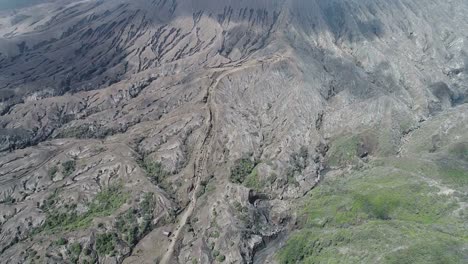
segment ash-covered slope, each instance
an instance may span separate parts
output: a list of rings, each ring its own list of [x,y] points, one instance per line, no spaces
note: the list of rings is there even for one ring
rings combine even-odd
[[[275,253],[294,228],[305,228],[296,217],[297,208],[315,194],[313,188],[327,175],[340,175],[355,169],[373,165],[373,160],[418,157],[426,150],[414,148],[419,142],[414,135],[420,127],[429,127],[430,151],[425,161],[437,160],[442,170],[446,161],[455,162],[462,179],[466,178],[466,135],[462,133],[466,115],[468,44],[468,5],[467,1],[403,0],[386,1],[356,0],[254,0],[146,0],[88,1],[50,1],[13,11],[0,11],[0,186],[1,260],[9,263],[46,262],[155,263],[267,262],[284,261],[285,257],[275,258]],[[368,256],[370,262],[379,262],[385,252],[399,249],[391,248],[374,256],[356,250],[348,253]],[[467,210],[460,197],[454,210]],[[466,193],[454,191],[447,195],[466,197]],[[452,147],[462,154],[451,156]],[[460,250],[466,255],[466,239]],[[452,189],[463,191],[463,183]]]

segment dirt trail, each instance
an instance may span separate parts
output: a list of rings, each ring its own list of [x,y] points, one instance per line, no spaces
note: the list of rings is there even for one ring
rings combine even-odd
[[[171,237],[171,242],[166,252],[161,260],[161,263],[166,264],[172,263],[172,259],[175,251],[176,246],[184,227],[194,211],[197,201],[197,194],[201,185],[202,177],[207,170],[206,165],[209,158],[209,153],[212,148],[213,128],[215,124],[215,115],[216,111],[213,99],[215,90],[221,80],[225,77],[236,72],[265,63],[275,63],[286,58],[283,56],[276,56],[263,60],[259,60],[249,61],[239,66],[221,68],[213,74],[214,80],[208,88],[205,96],[208,115],[204,128],[204,132],[202,134],[206,136],[199,141],[195,149],[199,150],[197,154],[193,157],[199,157],[194,163],[194,177],[196,180],[196,184],[194,189],[192,192],[191,201],[180,217],[179,222]]]

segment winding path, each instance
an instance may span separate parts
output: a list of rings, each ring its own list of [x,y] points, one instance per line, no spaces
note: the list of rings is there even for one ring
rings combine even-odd
[[[196,178],[196,184],[194,189],[192,192],[191,201],[180,217],[179,222],[176,229],[171,236],[171,242],[166,252],[162,258],[160,263],[167,264],[171,263],[175,250],[177,244],[180,238],[181,233],[187,222],[193,213],[197,202],[197,193],[200,188],[203,174],[206,170],[206,165],[209,158],[209,153],[212,148],[213,128],[215,124],[215,105],[213,102],[214,92],[220,81],[225,77],[236,72],[265,63],[275,63],[286,58],[283,56],[276,56],[263,60],[257,60],[249,61],[242,65],[228,67],[222,68],[214,72],[213,76],[213,81],[206,91],[206,95],[205,95],[208,117],[205,123],[203,135],[206,135],[198,143],[195,149],[198,149],[198,153],[193,157],[199,157],[194,163],[194,178]]]

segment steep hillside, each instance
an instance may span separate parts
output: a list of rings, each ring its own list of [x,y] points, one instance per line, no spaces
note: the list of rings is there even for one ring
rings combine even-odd
[[[461,0],[253,0],[67,0],[59,1],[38,1],[24,7],[0,10],[0,263],[289,263],[355,262],[373,263],[465,263],[468,259],[467,215],[468,147],[467,121],[468,71],[468,2]]]

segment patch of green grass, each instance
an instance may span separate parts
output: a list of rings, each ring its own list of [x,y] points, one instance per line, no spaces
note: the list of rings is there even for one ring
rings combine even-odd
[[[354,202],[353,207],[358,208],[364,212],[370,217],[385,220],[391,219],[393,214],[402,204],[403,200],[389,192],[385,192],[381,193],[376,193],[365,195],[356,194],[354,197]]]
[[[395,154],[397,151],[397,147],[399,143],[399,141],[394,139],[395,135],[394,132],[390,130],[382,130],[384,131],[380,131],[377,137],[378,146],[376,155],[377,154],[381,156],[389,156]]]
[[[259,191],[260,190],[261,190],[264,185],[264,182],[260,180],[258,173],[258,172],[255,168],[246,178],[244,182],[244,186],[245,186],[248,188]]]
[[[231,171],[230,180],[232,183],[243,184],[248,175],[250,175],[255,167],[255,162],[248,158],[243,158],[238,160],[234,163],[233,169],[232,167]]]
[[[76,205],[66,208],[54,208],[57,195],[54,195],[48,203],[47,201],[42,208],[47,214],[45,222],[37,231],[38,232],[46,231],[47,232],[70,231],[88,227],[94,218],[106,216],[110,215],[124,204],[127,199],[127,195],[122,190],[122,186],[118,185],[113,185],[98,193],[93,201],[88,204],[88,211],[82,214],[78,214],[75,209]]]
[[[394,219],[424,223],[434,223],[442,219],[445,214],[455,208],[454,200],[438,195],[438,189],[430,186],[419,179],[408,175],[403,172],[384,167],[378,167],[352,176],[352,179],[341,179],[323,183],[316,191],[312,192],[310,198],[303,209],[303,214],[308,223],[314,226],[320,226],[324,223],[338,225],[348,225],[360,223],[365,220],[374,219],[387,220]]]
[[[110,185],[110,186],[97,194],[94,200],[90,205],[89,214],[96,216],[106,216],[112,214],[115,210],[119,208],[126,202],[128,195],[124,193],[122,185]]]
[[[433,179],[441,183],[449,186],[456,189],[468,185],[468,170],[463,167],[459,161],[455,160],[448,159],[443,161],[428,162],[428,161],[405,157],[406,158],[394,158],[385,160],[384,163],[387,165],[395,167],[395,168],[407,171],[410,173]]]
[[[468,252],[463,246],[467,240],[432,229],[420,224],[390,220],[386,221],[377,220],[346,228],[307,228],[293,234],[278,254],[278,261],[283,264],[304,263],[421,263],[462,263]]]
[[[349,137],[341,137],[335,140],[331,145],[330,149],[328,153],[328,164],[332,166],[340,166],[354,163],[357,157],[358,148],[359,144],[359,138],[356,136],[351,136]]]
[[[386,255],[385,258],[385,262],[390,264],[416,264],[439,263],[465,263],[467,255],[462,250],[463,246],[460,242],[452,239],[440,238],[438,240],[416,243],[404,248],[399,249]]]
[[[468,185],[468,170],[458,167],[450,167],[443,166],[439,167],[438,173],[443,179],[446,182],[453,183],[451,184],[462,186]]]
[[[397,167],[389,166],[388,161],[374,163],[374,167],[361,171],[356,171],[345,177],[326,179],[310,193],[299,214],[299,231],[293,234],[278,255],[279,263],[462,263],[468,255],[468,233],[462,214],[453,213],[460,207],[455,196],[439,195],[440,190],[421,177],[414,175],[414,167],[408,166],[406,171],[403,166]],[[417,170],[432,170],[417,163]]]

